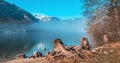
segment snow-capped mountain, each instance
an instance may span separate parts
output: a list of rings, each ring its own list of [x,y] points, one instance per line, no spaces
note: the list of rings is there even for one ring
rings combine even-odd
[[[58,21],[62,20],[56,17],[54,17],[43,15],[36,14],[32,16],[36,17],[38,20],[45,22],[48,21]]]
[[[34,17],[40,21],[38,22],[48,22],[53,21],[51,22],[56,21],[54,22],[61,21],[65,21],[67,22],[74,21],[72,22],[77,21],[82,21],[83,19],[82,18],[78,18],[68,19],[61,19],[57,17],[53,17],[45,15],[39,14],[33,14]]]

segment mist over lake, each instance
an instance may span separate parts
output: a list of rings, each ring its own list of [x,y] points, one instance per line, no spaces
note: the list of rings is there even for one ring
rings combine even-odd
[[[10,25],[10,24],[1,25],[2,28],[0,32],[1,32],[0,35],[0,51],[3,51],[0,54],[1,56],[2,54],[3,58],[13,58],[16,54],[23,53],[27,55],[28,56],[32,54],[33,54],[34,51],[39,51],[44,55],[53,48],[53,40],[57,38],[60,38],[63,42],[65,45],[72,46],[78,45],[78,47],[80,43],[80,39],[83,37],[86,37],[87,36],[84,29],[85,21],[59,21],[53,22],[55,21],[49,21],[51,22],[46,22],[34,23],[26,25],[22,24],[23,25],[15,25],[15,24],[11,26]],[[46,49],[44,52],[43,48],[47,48]],[[78,24],[82,23],[81,24],[81,25]]]

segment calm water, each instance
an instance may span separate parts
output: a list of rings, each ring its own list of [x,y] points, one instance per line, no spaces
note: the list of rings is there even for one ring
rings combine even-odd
[[[84,33],[53,33],[43,32],[41,33],[32,33],[32,35],[37,35],[34,37],[37,41],[36,40],[36,45],[32,46],[34,47],[32,48],[26,53],[28,56],[34,52],[35,51],[39,51],[44,55],[49,51],[53,49],[53,41],[55,38],[59,38],[63,41],[64,45],[69,46],[79,45],[78,46],[80,45],[80,40],[82,37],[86,37],[87,35]],[[43,48],[47,48],[46,49],[44,52]]]
[[[59,38],[63,41],[64,45],[70,46],[73,45],[79,45],[80,43],[80,41],[81,37],[85,37],[87,35],[84,33],[57,33],[41,32],[25,32],[21,33],[0,33],[0,56],[3,55],[12,56],[13,54],[13,56],[19,53],[26,53],[27,56],[31,55],[34,51],[39,51],[43,54],[45,55],[48,51],[52,50],[53,46],[53,41],[55,38]],[[44,52],[43,48],[47,48],[46,49]]]

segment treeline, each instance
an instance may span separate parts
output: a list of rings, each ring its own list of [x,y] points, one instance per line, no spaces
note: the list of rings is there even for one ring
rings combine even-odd
[[[103,35],[108,35],[108,36],[111,42],[112,41],[119,41],[120,39],[120,0],[83,0],[84,4],[85,11],[84,13],[88,19],[87,30],[87,31],[89,35],[92,40],[93,43],[94,41],[97,45],[101,45],[104,44],[103,37]]]

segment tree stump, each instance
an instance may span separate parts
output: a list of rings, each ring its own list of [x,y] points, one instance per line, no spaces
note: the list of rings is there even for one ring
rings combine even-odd
[[[54,59],[52,58],[57,59],[58,59],[66,57],[70,57],[74,56],[74,54],[70,52],[70,51],[65,48],[63,42],[62,43],[61,39],[55,39],[53,43],[54,43],[54,47],[52,51],[47,54],[49,55],[46,55],[46,59],[52,59],[50,58]]]
[[[88,38],[83,37],[85,38],[82,38],[80,44],[81,42],[80,47],[81,49],[88,50],[90,49],[89,43],[87,39]]]
[[[52,49],[56,52],[66,55],[70,55],[71,54],[64,46],[63,41],[62,43],[61,39],[55,39],[54,42],[54,49]]]
[[[103,35],[104,41],[105,43],[109,43],[109,40],[107,35]]]
[[[110,46],[110,41],[109,36],[105,34],[104,36],[103,34],[103,41],[105,42],[105,46]]]
[[[82,53],[79,47],[75,46],[71,47],[73,46],[67,47],[65,49],[65,47],[62,41],[60,40],[62,39],[55,39],[53,43],[54,43],[54,47],[52,51],[49,52],[46,56],[46,60],[51,61],[55,61],[56,59],[56,61],[64,58],[70,60],[68,59],[72,60],[76,59],[80,58],[78,59],[83,58],[87,58],[89,57],[85,54],[82,54]],[[87,48],[88,50],[89,45]]]

